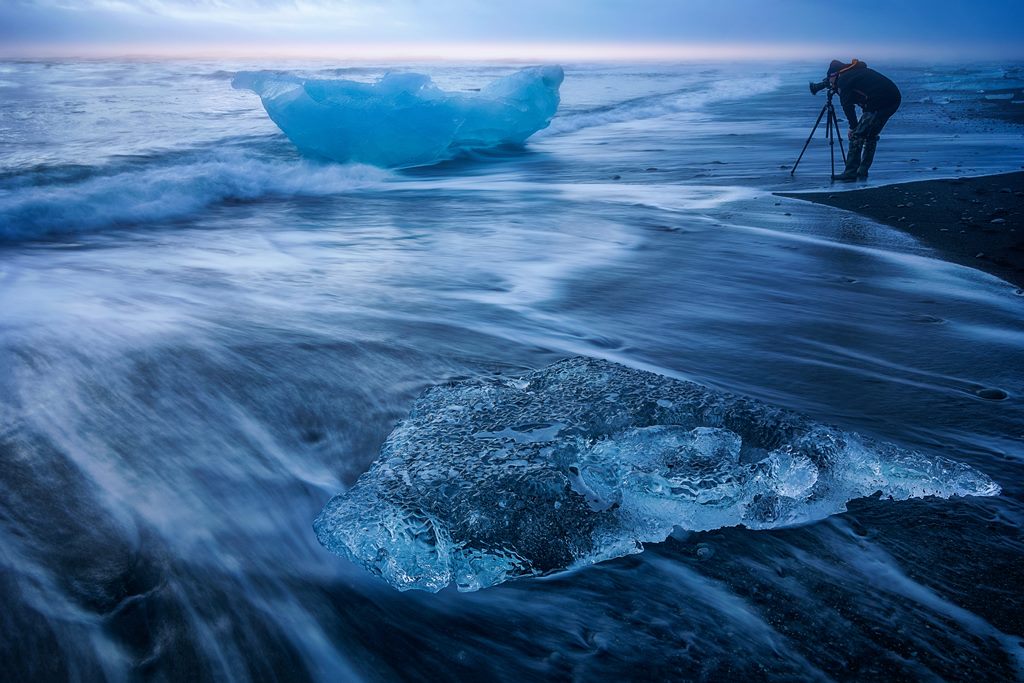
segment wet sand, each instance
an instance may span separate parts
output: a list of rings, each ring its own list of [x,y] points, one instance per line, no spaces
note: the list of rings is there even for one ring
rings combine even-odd
[[[1000,89],[991,89],[984,91],[974,104],[969,106],[967,113],[973,115],[987,117],[1018,124],[1024,123],[1024,104],[1020,104],[1024,97],[1024,88],[1002,88]]]
[[[780,196],[809,201],[855,212],[907,232],[941,253],[945,259],[996,275],[1020,288],[1024,288],[1024,171],[989,176],[922,181],[851,190],[839,185],[834,192],[808,193],[776,193]]]

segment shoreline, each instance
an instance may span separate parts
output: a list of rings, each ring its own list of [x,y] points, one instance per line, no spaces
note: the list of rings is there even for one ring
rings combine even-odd
[[[822,204],[853,212],[908,233],[938,252],[942,258],[995,275],[1018,288],[1024,290],[1024,170],[984,176],[917,181],[857,189],[838,188],[832,192],[776,192],[776,196]]]

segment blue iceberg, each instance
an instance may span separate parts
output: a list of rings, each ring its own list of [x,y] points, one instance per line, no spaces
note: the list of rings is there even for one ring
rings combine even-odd
[[[523,144],[532,134],[548,126],[559,105],[559,87],[565,75],[558,65],[524,69],[495,81],[474,94],[444,92],[428,76],[412,73],[390,73],[374,83],[339,80],[304,79],[285,74],[264,71],[237,73],[232,86],[258,93],[269,116],[302,153],[342,162],[354,162],[391,168],[425,165],[451,158],[464,151]]]
[[[517,577],[547,574],[641,551],[643,542],[661,542],[676,528],[699,531],[739,525],[758,530],[808,523],[844,511],[849,500],[878,494],[896,500],[930,496],[996,496],[1001,490],[988,476],[962,463],[924,455],[821,424],[793,412],[605,361],[577,356],[517,379],[495,378],[466,381],[428,390],[384,443],[378,459],[350,490],[331,499],[313,524],[322,545],[362,566],[398,589],[440,590],[452,582],[462,591],[476,590]]]

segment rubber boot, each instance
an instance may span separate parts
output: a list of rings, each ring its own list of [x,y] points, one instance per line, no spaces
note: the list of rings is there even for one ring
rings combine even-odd
[[[858,138],[851,141],[847,157],[845,171],[841,174],[833,176],[833,180],[838,181],[852,181],[857,179],[858,172],[859,168],[862,164],[862,149],[864,146],[864,141]]]
[[[858,179],[866,179],[868,176],[868,171],[873,161],[878,142],[878,138],[872,138],[865,142],[862,156],[856,174]]]

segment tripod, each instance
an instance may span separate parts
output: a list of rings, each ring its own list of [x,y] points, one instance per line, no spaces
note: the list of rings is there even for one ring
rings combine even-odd
[[[790,174],[793,176],[817,129],[823,117],[827,115],[827,119],[825,136],[828,141],[830,149],[832,179],[835,179],[835,167],[834,144],[836,139],[838,139],[844,165],[846,161],[846,155],[835,109],[833,103],[833,97],[835,90],[828,86],[826,102],[823,106],[798,158],[794,164]]]

